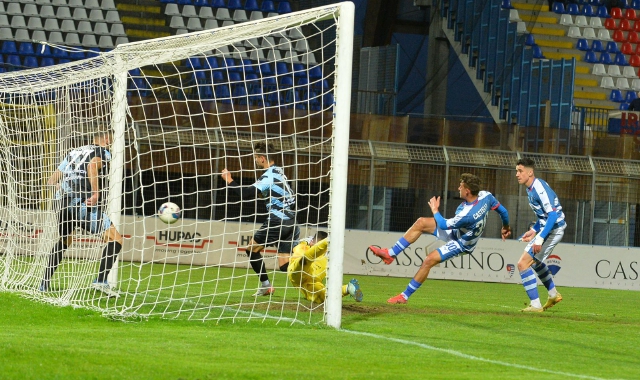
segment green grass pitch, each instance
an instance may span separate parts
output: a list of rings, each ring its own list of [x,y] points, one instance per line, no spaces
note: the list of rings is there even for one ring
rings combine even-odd
[[[521,285],[429,280],[416,292],[407,305],[388,305],[385,300],[403,290],[409,279],[359,276],[365,297],[361,304],[349,298],[344,299],[342,330],[335,330],[319,324],[277,324],[271,320],[204,322],[198,321],[150,319],[142,322],[115,322],[89,310],[56,307],[32,301],[10,293],[0,293],[0,378],[5,379],[409,379],[640,379],[640,293],[632,291],[560,288],[564,301],[545,313],[533,315],[519,313],[527,300]],[[542,299],[546,299],[544,288],[540,287]]]

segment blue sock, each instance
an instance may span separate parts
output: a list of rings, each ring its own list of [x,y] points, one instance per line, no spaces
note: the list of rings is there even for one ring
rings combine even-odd
[[[522,283],[527,294],[532,301],[540,298],[537,289],[537,281],[536,276],[534,272],[531,268],[529,268],[519,273],[522,279]]]
[[[390,248],[389,252],[390,256],[395,256],[402,252],[405,248],[406,248],[411,244],[403,237],[401,237],[396,243],[393,247]]]
[[[408,285],[406,289],[402,294],[404,294],[405,298],[409,298],[422,284],[412,279]]]
[[[548,291],[556,287],[553,281],[553,277],[546,264],[542,263],[538,263],[538,264],[533,266],[538,276],[538,277]]]

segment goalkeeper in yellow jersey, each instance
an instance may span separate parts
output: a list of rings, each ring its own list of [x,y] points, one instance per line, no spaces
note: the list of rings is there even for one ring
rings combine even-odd
[[[328,245],[327,233],[319,230],[309,242],[303,241],[294,248],[288,263],[280,267],[281,270],[287,271],[290,282],[295,286],[299,288],[301,292],[308,300],[316,303],[320,303],[324,302],[326,290],[323,280],[326,278],[327,262],[326,252]],[[350,282],[342,287],[342,292],[343,296],[350,295],[358,302],[362,302],[363,294],[357,280],[353,278]]]

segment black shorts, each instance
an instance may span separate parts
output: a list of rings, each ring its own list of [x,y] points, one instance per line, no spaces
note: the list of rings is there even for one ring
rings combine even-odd
[[[294,246],[298,244],[300,232],[299,228],[295,224],[287,225],[284,224],[280,221],[266,220],[258,230],[254,234],[253,239],[255,242],[263,246],[276,246],[278,253],[291,253]]]

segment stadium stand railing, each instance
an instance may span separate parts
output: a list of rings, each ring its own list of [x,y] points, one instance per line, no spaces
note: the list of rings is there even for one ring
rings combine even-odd
[[[572,128],[571,120],[573,103],[575,59],[546,59],[542,50],[531,38],[523,21],[516,21],[517,13],[508,1],[452,0],[440,0],[441,17],[446,18],[446,27],[453,31],[454,40],[461,44],[463,54],[467,54],[468,66],[475,70],[475,77],[484,82],[484,92],[491,94],[491,105],[499,108],[499,115],[502,120],[520,125],[539,126],[543,123],[548,126],[558,128]],[[545,113],[548,106],[548,119],[542,120],[540,115]]]

